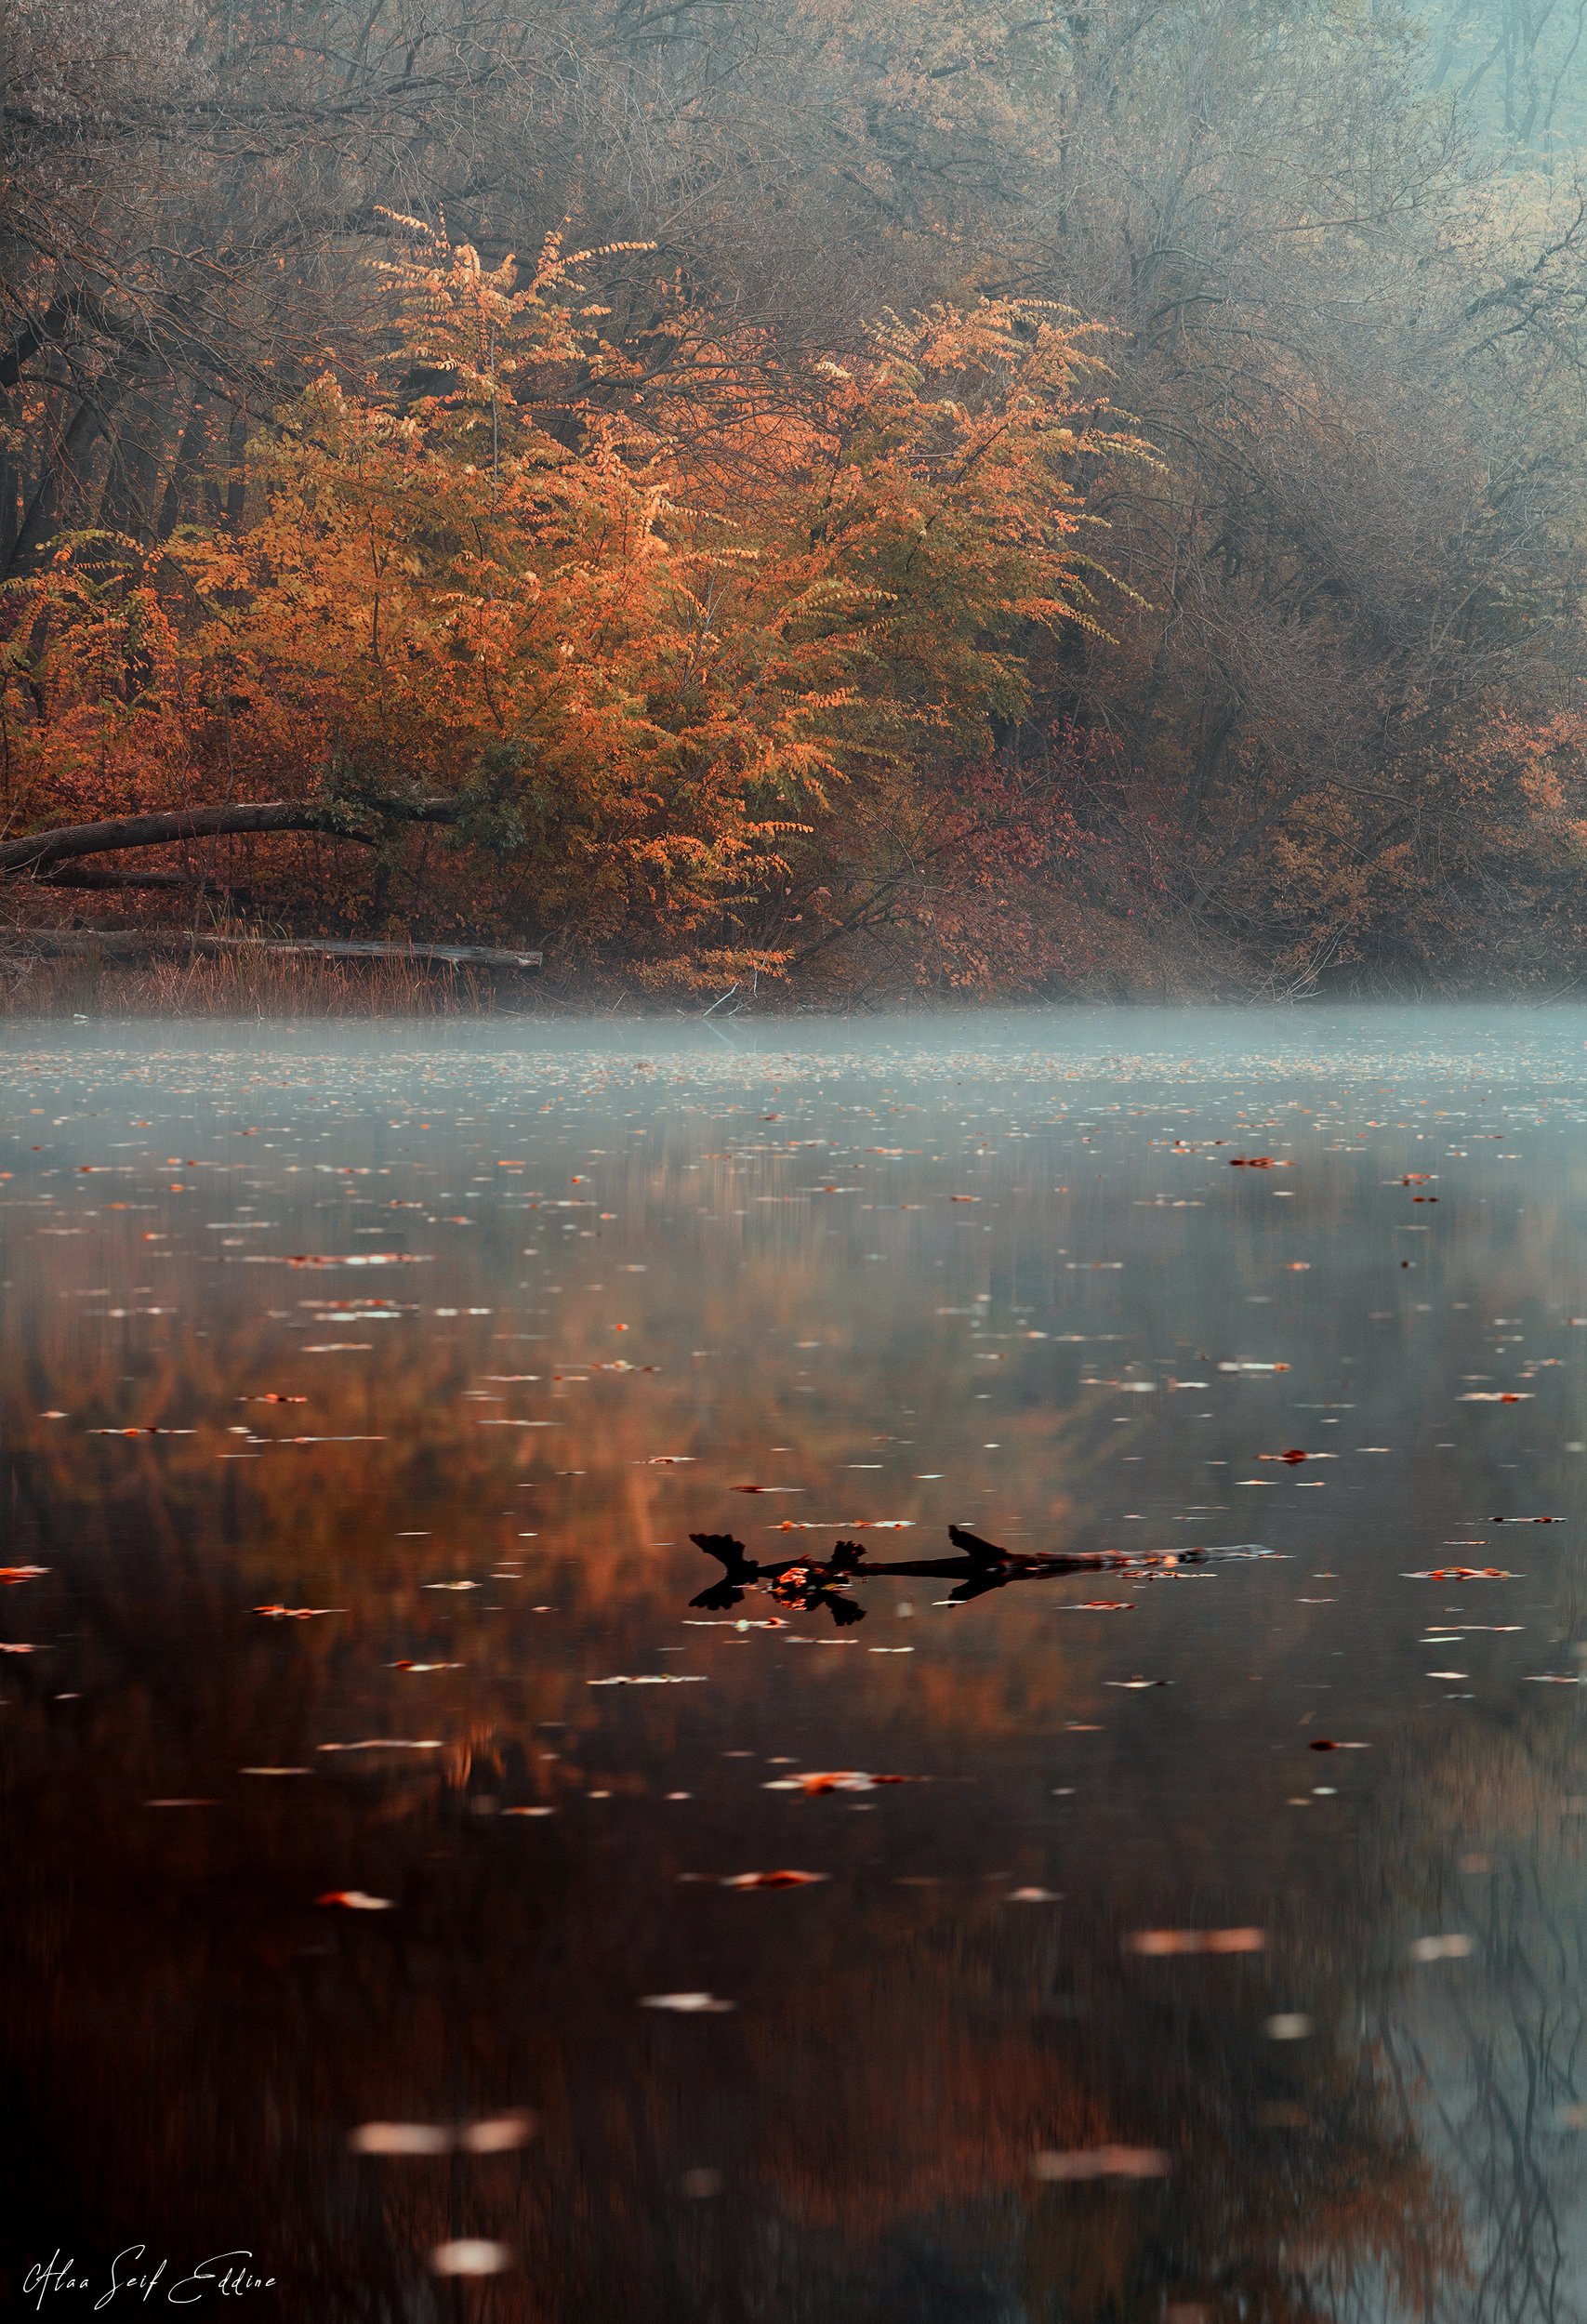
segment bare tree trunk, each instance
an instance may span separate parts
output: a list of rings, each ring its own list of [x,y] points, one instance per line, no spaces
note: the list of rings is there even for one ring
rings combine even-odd
[[[145,381],[114,435],[100,506],[100,521],[108,530],[125,534],[146,545],[153,538],[159,450],[169,415],[169,397],[152,381]]]
[[[0,571],[8,569],[20,526],[23,475],[21,464],[7,448],[0,448]],[[10,443],[17,400],[8,392],[0,392],[0,447]]]
[[[106,380],[82,399],[54,456],[47,459],[41,480],[26,510],[3,570],[8,574],[25,564],[55,530],[73,482],[80,481],[92,447],[108,416],[126,391],[118,383]]]
[[[240,404],[233,411],[228,432],[228,461],[225,495],[225,519],[227,529],[233,534],[241,532],[245,513],[246,479],[245,461],[247,429],[247,413],[245,405]]]
[[[158,540],[167,539],[181,519],[183,498],[188,487],[202,465],[207,436],[205,415],[202,403],[195,404],[184,427],[176,450],[157,515],[155,529]]]

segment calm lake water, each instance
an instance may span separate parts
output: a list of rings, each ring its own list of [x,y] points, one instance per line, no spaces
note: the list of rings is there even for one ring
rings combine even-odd
[[[183,2309],[263,2318],[861,2324],[1573,2317],[1587,2310],[1583,1482],[1587,1477],[1587,1011],[1093,1014],[356,1035],[271,1026],[8,1027],[0,1069],[0,1551],[5,2313],[86,2317],[113,2280],[165,2265],[140,2314],[224,2251],[250,2280]],[[743,1543],[739,1582],[691,1534]],[[954,1552],[950,1523],[1012,1553]]]

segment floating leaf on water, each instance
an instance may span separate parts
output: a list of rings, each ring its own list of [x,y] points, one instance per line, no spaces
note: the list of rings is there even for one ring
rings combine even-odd
[[[357,2126],[349,2135],[349,2146],[356,2153],[392,2156],[436,2155],[451,2151],[454,2133],[445,2126],[408,2122],[373,2121]]]
[[[679,1684],[706,1683],[705,1674],[658,1673],[633,1675],[620,1674],[586,1681],[590,1687],[626,1685],[667,1685]]]
[[[1492,1567],[1450,1566],[1407,1573],[1401,1578],[1446,1581],[1450,1580],[1465,1581],[1516,1578],[1521,1578],[1508,1570]]]
[[[88,1433],[121,1438],[186,1436],[195,1433],[192,1428],[176,1428],[150,1425],[121,1427],[98,1427],[88,1430]]]
[[[1171,2167],[1170,2157],[1163,2149],[1107,2145],[1089,2149],[1038,2152],[1032,2158],[1032,2174],[1039,2180],[1055,2183],[1079,2182],[1104,2178],[1130,2181],[1166,2177]]]
[[[262,1255],[253,1255],[244,1263],[283,1263],[293,1268],[346,1266],[350,1267],[368,1267],[411,1263],[427,1263],[430,1255],[390,1252],[348,1255],[320,1254],[302,1254],[285,1255],[280,1259],[271,1259]]]
[[[528,2109],[514,2109],[496,2115],[479,2119],[463,2126],[458,2134],[458,2144],[465,2152],[479,2154],[509,2152],[522,2146],[536,2133],[537,2118]]]
[[[1203,1954],[1240,1954],[1264,1951],[1268,1940],[1264,1930],[1250,1926],[1218,1929],[1162,1929],[1136,1931],[1124,1939],[1126,1951],[1147,1957],[1164,1957]]]
[[[322,1907],[333,1907],[360,1911],[377,1911],[392,1908],[394,1900],[377,1896],[361,1890],[352,1889],[324,1893],[315,1901]]]
[[[762,1872],[755,1871],[721,1877],[715,1883],[726,1889],[745,1890],[757,1889],[788,1889],[824,1882],[831,1877],[828,1873],[789,1869],[781,1869]]]
[[[722,1618],[708,1619],[685,1617],[681,1625],[687,1627],[723,1627],[741,1632],[759,1630],[771,1631],[787,1629],[789,1625],[785,1618]],[[880,1648],[872,1651],[886,1651]]]
[[[822,1531],[893,1530],[914,1529],[917,1520],[885,1520],[847,1518],[842,1520],[803,1521],[784,1520],[768,1529],[786,1533],[800,1530]]]
[[[837,1791],[862,1792],[877,1788],[929,1780],[922,1777],[895,1775],[875,1775],[862,1771],[809,1772],[769,1781],[762,1788],[781,1791],[796,1791],[811,1796]]]
[[[430,2265],[433,2273],[445,2277],[482,2277],[503,2273],[515,2265],[515,2256],[510,2247],[501,2242],[477,2238],[459,2238],[434,2247],[430,2255]]]

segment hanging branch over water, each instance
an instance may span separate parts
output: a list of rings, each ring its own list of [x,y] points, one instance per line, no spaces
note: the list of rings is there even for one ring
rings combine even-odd
[[[334,801],[282,801],[239,802],[126,815],[96,822],[64,825],[0,843],[0,877],[43,876],[60,864],[94,855],[177,843],[203,838],[275,833],[309,833],[367,846],[378,846],[385,836],[385,821],[450,825],[457,820],[461,805],[451,797],[409,799],[387,799],[351,805]]]

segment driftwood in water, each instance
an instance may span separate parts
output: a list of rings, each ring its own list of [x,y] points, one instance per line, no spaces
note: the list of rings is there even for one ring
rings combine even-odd
[[[10,954],[45,958],[81,957],[131,962],[183,951],[212,956],[245,952],[287,957],[400,961],[420,966],[461,967],[525,971],[542,967],[542,951],[460,944],[409,944],[355,940],[284,940],[246,935],[229,935],[168,929],[112,931],[55,930],[17,930],[3,940]]]

